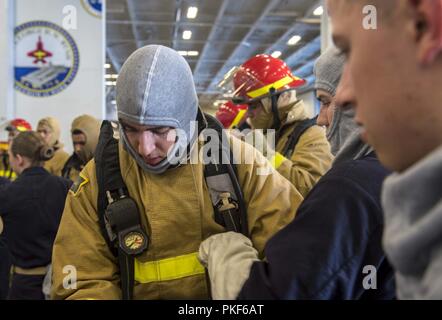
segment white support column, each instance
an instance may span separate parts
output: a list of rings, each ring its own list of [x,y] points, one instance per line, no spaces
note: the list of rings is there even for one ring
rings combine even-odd
[[[327,47],[332,43],[332,27],[330,21],[325,4],[325,0],[322,0],[322,5],[324,9],[324,12],[321,18],[321,52],[324,52]]]
[[[14,0],[0,0],[0,124],[4,123],[7,119],[11,119],[15,116],[14,97],[14,70],[13,66],[14,62],[14,19],[15,15]],[[0,139],[3,140],[3,135]],[[0,134],[4,134],[1,131]]]

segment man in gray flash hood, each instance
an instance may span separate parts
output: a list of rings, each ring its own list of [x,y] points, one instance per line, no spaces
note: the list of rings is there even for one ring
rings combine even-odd
[[[128,142],[127,136],[124,130],[120,132],[125,147],[143,169],[153,173],[163,173],[171,164],[171,159],[175,164],[181,159],[175,159],[176,155],[181,156],[185,155],[188,144],[192,145],[196,138],[196,132],[191,132],[191,123],[196,120],[198,105],[198,100],[193,81],[192,73],[188,64],[176,51],[163,46],[151,45],[140,49],[134,52],[123,66],[118,77],[116,91],[116,96],[119,120],[127,121],[145,126],[177,128],[177,141],[167,157],[155,166],[149,165]]]
[[[189,163],[185,155],[189,149],[192,159],[200,144],[190,122],[202,118],[189,65],[176,51],[162,46],[151,45],[139,49],[130,56],[122,67],[117,83],[118,117],[121,125],[118,155],[120,171],[129,196],[136,203],[141,221],[141,226],[149,238],[147,249],[134,258],[134,276],[133,299],[203,299],[209,297],[204,267],[197,258],[197,251],[202,240],[213,234],[224,232],[225,228],[216,222],[214,208],[205,179],[205,167],[202,162]],[[97,189],[96,160],[90,162],[81,173],[82,181],[67,197],[65,209],[53,252],[53,278],[52,297],[59,299],[120,299],[121,295],[119,265],[103,238],[97,218]],[[288,181],[276,172],[260,176],[258,172],[273,172],[270,163],[250,145],[231,137],[231,150],[241,150],[244,158],[239,158],[235,166],[237,181],[242,191],[247,214],[248,229],[252,246],[261,254],[268,239],[292,220],[302,197]],[[67,289],[63,286],[65,265],[77,265],[77,289]]]

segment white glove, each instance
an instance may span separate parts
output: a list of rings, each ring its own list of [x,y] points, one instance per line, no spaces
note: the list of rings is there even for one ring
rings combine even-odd
[[[230,300],[236,299],[244,283],[248,279],[251,267],[254,261],[258,261],[258,251],[253,247],[250,239],[239,233],[233,232],[228,232],[214,235],[202,242],[199,249],[199,260],[208,270],[211,285],[212,297],[215,300],[225,299]]]

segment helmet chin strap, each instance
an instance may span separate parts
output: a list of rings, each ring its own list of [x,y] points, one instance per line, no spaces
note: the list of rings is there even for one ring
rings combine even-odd
[[[281,121],[279,115],[277,103],[278,101],[278,95],[276,94],[276,90],[273,88],[272,88],[268,91],[270,92],[271,104],[271,108],[274,120],[273,119],[272,129],[276,130],[277,131],[280,129],[281,125]]]

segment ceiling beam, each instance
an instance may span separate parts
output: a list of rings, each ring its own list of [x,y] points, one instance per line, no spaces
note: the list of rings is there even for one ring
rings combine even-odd
[[[227,61],[224,59],[215,59],[207,58],[202,60],[206,63],[214,63],[214,64],[218,63],[219,64],[224,63]],[[188,57],[184,57],[188,63],[195,63],[199,60],[197,59],[193,59]],[[121,64],[125,62],[125,60],[118,59],[115,61],[118,61],[120,65]]]
[[[285,62],[292,68],[297,65],[306,63],[319,52],[320,52],[321,44],[321,36],[318,36],[303,47],[285,59]]]
[[[298,77],[302,78],[306,78],[312,75],[313,73],[314,65],[316,61],[316,58],[314,57],[308,62],[304,64],[299,68],[295,70],[294,70],[293,74]]]
[[[271,15],[269,16],[282,17],[290,17],[294,19],[296,19],[300,17],[301,16],[299,12],[290,10],[291,11],[275,11],[268,15]]]
[[[268,47],[264,52],[268,54],[270,54],[277,50],[284,52],[282,48],[288,48],[287,42],[289,38],[295,34],[302,36],[304,36],[306,32],[305,28],[306,27],[301,25],[297,20],[281,37],[268,46]],[[301,42],[297,44],[297,45],[301,44]],[[283,58],[280,59],[284,60]]]
[[[305,23],[306,19],[308,19],[312,15],[314,10],[321,4],[321,0],[316,0],[314,4],[309,7],[304,13],[304,16],[296,12],[292,13],[294,17],[294,22],[288,30],[265,51],[266,53],[270,54],[274,51],[278,49],[282,42],[284,42],[283,46],[287,47],[286,43],[290,37],[296,33],[301,36],[304,36],[307,28],[300,23]],[[320,25],[321,19],[316,19]],[[281,11],[276,14],[281,15]],[[291,16],[289,11],[287,16]]]
[[[112,25],[126,25],[149,26],[173,26],[177,23],[173,21],[143,21],[121,20],[107,20],[105,24]],[[246,29],[253,28],[256,24],[238,23],[220,22],[218,26],[230,27],[235,28],[244,28]],[[200,27],[211,28],[213,25],[213,23],[196,22],[192,22],[182,21],[179,25],[191,28],[194,27]],[[282,24],[280,25],[269,25],[266,27],[273,29],[279,29],[284,30],[288,27]]]
[[[225,45],[237,45],[243,41],[240,40],[236,41],[222,40],[215,40],[217,39],[209,40],[191,40],[193,39],[187,40],[179,39],[175,42],[182,44],[200,44],[213,43]],[[117,39],[108,38],[107,41],[108,44],[116,45],[121,44],[130,43],[135,40],[128,39],[116,38]],[[161,44],[166,43],[170,43],[170,39],[140,39],[137,41],[144,42],[159,43]],[[274,44],[274,42],[270,42],[264,43],[258,39],[253,41],[249,41],[249,43],[258,44],[262,46],[270,46]]]
[[[107,46],[106,51],[107,55],[109,58],[113,66],[116,73],[120,73],[119,72],[121,68],[122,62],[120,62],[118,58],[114,53],[112,49],[113,48],[111,48]]]
[[[204,45],[202,52],[200,54],[200,58],[195,66],[193,74],[197,75],[201,66],[201,63],[206,55],[207,55],[209,45],[215,40],[213,38],[219,25],[223,18],[229,3],[229,0],[224,0],[218,10],[218,13],[214,21],[212,28],[205,44]]]
[[[177,0],[175,1],[176,3],[175,20],[173,32],[172,37],[172,47],[175,51],[177,47],[177,40],[179,36],[179,31],[181,20],[181,10],[182,0]]]
[[[233,59],[237,53],[241,50],[241,47],[246,40],[258,29],[261,24],[263,19],[267,16],[280,0],[271,0],[266,6],[258,18],[243,38],[241,43],[233,50],[226,62],[218,71],[216,75],[206,89],[207,91],[214,86],[218,81],[218,79],[224,76],[224,68],[228,65],[229,61]],[[248,57],[244,57],[245,60]]]
[[[136,20],[136,16],[134,0],[126,0],[127,7],[128,9],[128,13],[131,20],[134,21]],[[137,48],[140,48],[142,46],[140,42],[139,41],[140,37],[139,32],[137,28],[137,25],[133,24],[132,25],[132,30],[136,45]]]
[[[300,18],[302,19],[298,19],[298,21],[299,23],[310,24],[320,25],[321,23],[321,19],[311,18]]]

